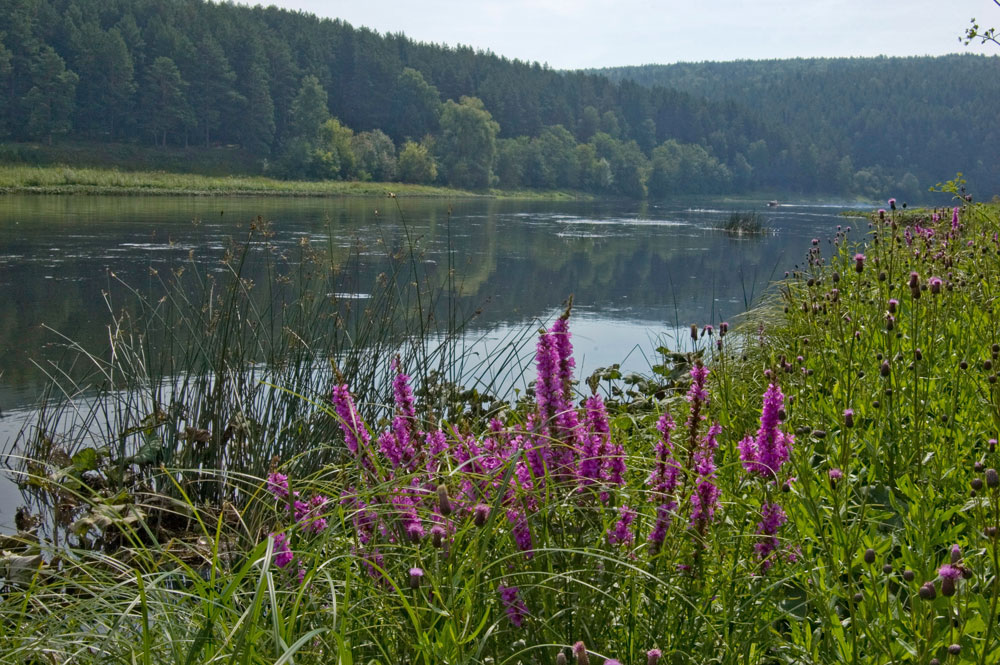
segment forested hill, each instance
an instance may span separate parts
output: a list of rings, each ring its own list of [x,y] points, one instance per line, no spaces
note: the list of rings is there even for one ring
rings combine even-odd
[[[220,151],[238,148],[260,172],[287,178],[400,180],[481,189],[492,186],[577,189],[602,194],[634,197],[771,190],[865,195],[914,194],[962,169],[995,182],[995,135],[984,136],[995,101],[984,104],[998,77],[959,74],[926,95],[962,111],[947,117],[934,116],[914,129],[912,119],[936,107],[901,87],[888,60],[882,81],[866,78],[844,83],[845,91],[797,95],[809,109],[849,105],[849,120],[776,106],[712,91],[645,85],[586,72],[562,72],[466,47],[448,48],[284,10],[191,0],[0,0],[0,109],[0,141],[128,143],[153,147],[199,145]],[[886,114],[903,128],[884,151]],[[954,68],[992,67],[986,59],[954,59]],[[867,99],[885,106],[883,95],[897,101],[889,113],[861,105]]]
[[[764,118],[782,123],[799,142],[810,141],[818,161],[825,154],[840,154],[844,162],[835,177],[844,181],[842,187],[862,191],[885,188],[880,183],[910,172],[922,186],[940,179],[950,171],[963,170],[971,181],[983,189],[996,188],[999,172],[995,157],[1000,149],[1000,128],[996,110],[1000,101],[1000,58],[971,55],[953,55],[937,57],[807,59],[688,63],[626,67],[594,70],[616,81],[633,81],[649,87],[664,86],[716,101],[730,101],[759,110]],[[803,169],[812,172],[807,156]]]

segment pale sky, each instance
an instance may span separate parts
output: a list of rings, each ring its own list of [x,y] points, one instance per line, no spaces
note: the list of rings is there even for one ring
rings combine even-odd
[[[1000,47],[964,46],[957,41],[974,16],[981,26],[1000,26],[1000,8],[991,0],[736,0],[268,0],[262,2],[241,0],[240,4],[271,5],[344,20],[356,27],[364,26],[383,34],[402,32],[417,41],[470,46],[514,59],[537,61],[560,69],[716,60],[893,55],[935,55],[960,52],[1000,53]]]

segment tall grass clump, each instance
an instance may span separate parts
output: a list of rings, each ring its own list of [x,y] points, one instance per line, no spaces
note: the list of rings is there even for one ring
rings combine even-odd
[[[997,291],[1000,280],[997,210],[962,202],[948,211],[880,211],[862,242],[848,228],[809,247],[803,266],[778,285],[774,302],[735,328],[692,327],[687,351],[665,353],[657,374],[670,378],[627,400],[611,375],[578,392],[568,310],[538,333],[531,389],[488,410],[441,409],[415,356],[389,353],[374,381],[333,373],[314,398],[313,418],[323,456],[302,449],[281,450],[263,472],[227,475],[225,496],[194,499],[186,470],[162,465],[159,482],[172,488],[143,503],[72,481],[74,460],[43,479],[88,507],[58,545],[27,530],[8,543],[0,601],[0,653],[12,662],[43,659],[80,662],[679,663],[994,663],[999,649],[1000,492]],[[196,469],[220,482],[226,471],[204,465]],[[372,390],[381,390],[381,408],[372,408]]]
[[[762,235],[770,232],[766,219],[756,211],[734,211],[720,224],[719,228],[727,234],[740,236],[745,235]]]

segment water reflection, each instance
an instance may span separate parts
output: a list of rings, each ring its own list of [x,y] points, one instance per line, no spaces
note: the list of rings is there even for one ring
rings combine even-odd
[[[341,294],[365,295],[390,255],[414,243],[420,248],[421,271],[444,282],[453,270],[457,310],[450,313],[461,320],[481,309],[471,328],[478,333],[497,326],[516,327],[553,316],[572,293],[581,322],[576,326],[578,343],[594,340],[580,370],[625,357],[634,347],[645,348],[659,330],[735,317],[760,298],[768,282],[799,261],[811,236],[829,235],[842,220],[838,207],[786,206],[763,213],[776,232],[762,237],[733,237],[712,229],[735,209],[763,208],[761,202],[681,201],[658,205],[600,202],[523,202],[488,200],[399,200],[350,199],[69,197],[0,196],[0,408],[9,411],[32,401],[42,381],[33,360],[59,358],[60,333],[98,354],[106,344],[108,320],[123,303],[122,281],[141,291],[154,292],[161,277],[189,261],[207,272],[225,270],[218,262],[234,237],[243,238],[258,215],[272,223],[274,246],[292,258],[305,242],[331,256],[334,264],[351,267]]]

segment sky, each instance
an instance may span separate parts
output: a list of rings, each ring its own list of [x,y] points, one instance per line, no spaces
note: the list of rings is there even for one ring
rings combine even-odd
[[[1000,53],[1000,46],[963,46],[958,39],[975,17],[983,27],[1000,25],[1000,6],[989,0],[658,0],[265,0],[261,2],[241,0],[240,4],[265,4],[344,20],[356,27],[367,27],[380,33],[404,33],[413,40],[455,46],[461,44],[523,61],[536,61],[560,69],[685,62],[804,57],[821,57],[933,55],[961,52]]]

